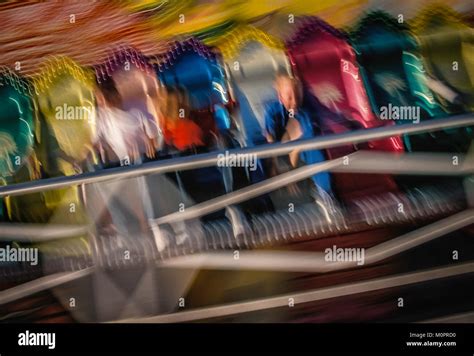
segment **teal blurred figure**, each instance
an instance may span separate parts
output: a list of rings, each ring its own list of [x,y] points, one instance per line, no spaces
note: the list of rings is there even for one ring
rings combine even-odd
[[[382,11],[375,11],[365,16],[351,32],[351,41],[356,51],[358,60],[361,66],[361,74],[368,93],[372,109],[382,120],[393,120],[398,124],[415,124],[428,119],[445,117],[458,112],[453,106],[443,104],[438,98],[433,91],[435,80],[429,77],[425,69],[423,60],[420,56],[418,43],[412,35],[408,26],[403,22]],[[465,129],[406,136],[402,137],[407,151],[438,151],[463,152],[467,149],[469,141],[469,133]]]
[[[29,181],[34,175],[30,158],[33,153],[34,137],[34,113],[33,104],[31,100],[31,89],[28,83],[6,68],[0,68],[0,185],[6,185],[14,183],[18,181]],[[0,198],[0,219],[7,218],[6,204],[9,200],[3,201]]]

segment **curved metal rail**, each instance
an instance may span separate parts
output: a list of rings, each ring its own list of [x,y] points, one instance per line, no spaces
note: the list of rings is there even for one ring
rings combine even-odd
[[[186,311],[156,316],[118,320],[113,323],[167,323],[186,322],[209,319],[281,307],[288,307],[289,299],[292,298],[295,305],[344,296],[419,283],[431,281],[439,279],[474,273],[474,262],[455,264],[454,266],[437,268],[391,276],[378,278],[367,281],[343,284],[304,292],[300,292],[274,297],[238,303],[234,303],[225,305]]]
[[[115,239],[105,238],[98,241],[99,256],[98,265],[85,268],[81,267],[78,271],[66,273],[56,273],[0,292],[0,305],[71,281],[93,273],[95,267],[103,268],[109,270],[117,270],[139,264],[146,264],[155,263],[157,267],[174,268],[196,268],[207,267],[223,269],[257,269],[281,271],[283,267],[285,271],[325,272],[350,268],[356,265],[345,262],[329,263],[322,261],[320,253],[288,253],[270,252],[266,253],[258,252],[242,252],[242,262],[236,261],[232,254],[224,255],[199,255],[188,257],[171,258],[171,251],[168,255],[168,259],[158,259],[153,252],[153,242],[148,239],[128,239],[129,244]],[[371,248],[367,252],[368,265],[408,250],[451,232],[474,223],[474,209],[469,209],[406,234]],[[128,249],[132,258],[127,262],[122,253]],[[267,257],[271,253],[271,265],[260,257]],[[85,259],[90,258],[89,253],[83,251]],[[75,260],[81,260],[80,251]],[[57,251],[64,253],[64,247]]]
[[[287,154],[296,149],[303,151],[315,149],[324,149],[343,145],[360,143],[405,134],[415,134],[468,126],[474,126],[474,115],[466,114],[443,119],[435,119],[414,125],[400,125],[352,131],[347,133],[329,135],[303,140],[294,141],[283,144],[279,143],[267,144],[256,147],[227,150],[231,153],[251,154],[261,158],[273,157]],[[77,185],[95,183],[110,180],[129,178],[154,173],[162,173],[193,169],[217,165],[219,155],[226,151],[217,151],[210,153],[202,154],[195,156],[182,157],[147,163],[137,166],[130,166],[113,168],[102,171],[87,173],[71,176],[52,178],[0,187],[0,197],[12,196],[62,188]]]

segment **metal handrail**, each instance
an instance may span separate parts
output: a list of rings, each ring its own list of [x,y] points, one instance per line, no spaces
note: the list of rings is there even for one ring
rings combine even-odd
[[[331,262],[325,261],[325,254],[321,252],[275,251],[239,250],[239,260],[234,259],[234,251],[220,252],[212,252],[181,256],[158,262],[159,267],[180,268],[240,270],[263,270],[287,272],[297,272],[320,273],[337,271],[349,268],[361,267],[373,264],[407,251],[447,234],[465,227],[474,224],[474,209],[468,209],[453,215],[364,250],[364,265],[357,265],[358,261]]]
[[[63,238],[74,237],[87,234],[90,228],[86,225],[71,225],[49,224],[25,223],[0,223],[0,241],[12,241],[12,240],[24,242],[43,242]]]
[[[283,144],[279,143],[265,144],[261,146],[217,151],[193,156],[182,157],[146,163],[135,166],[127,166],[80,174],[73,176],[67,176],[43,179],[35,181],[15,184],[0,187],[0,197],[11,196],[57,189],[77,185],[94,183],[117,179],[122,179],[155,173],[164,173],[182,170],[188,170],[217,165],[220,154],[228,153],[256,155],[260,159],[288,154],[296,149],[303,151],[317,149],[325,149],[350,144],[354,144],[406,134],[415,134],[468,126],[474,126],[474,114],[465,114],[442,119],[435,119],[417,124],[396,125],[389,127],[383,127],[359,130],[338,134],[334,134],[308,139],[289,142]]]
[[[391,288],[437,280],[444,278],[457,276],[474,273],[474,262],[458,263],[452,266],[437,268],[382,277],[369,280],[342,284],[303,292],[299,292],[273,297],[209,307],[199,308],[191,310],[161,315],[145,317],[124,319],[110,322],[113,323],[167,323],[186,322],[198,320],[203,320],[283,307],[288,307],[289,300],[292,299],[295,305],[351,295],[361,293]]]
[[[72,272],[64,272],[42,277],[36,279],[5,290],[0,292],[0,305],[12,302],[19,299],[44,291],[69,282],[88,276],[94,271],[94,267],[89,267],[84,269]]]
[[[178,212],[156,219],[157,224],[175,222],[198,217],[225,207],[257,196],[309,177],[316,173],[326,169],[332,172],[409,174],[450,176],[465,175],[474,173],[474,161],[467,159],[465,154],[456,154],[458,161],[458,165],[452,165],[452,153],[421,153],[395,154],[384,152],[359,151],[347,156],[351,160],[348,165],[341,164],[341,159],[324,162],[302,167],[238,190],[187,208],[184,212]],[[14,237],[14,241],[44,241],[76,236],[87,233],[88,226],[84,225],[65,225],[18,223],[0,223],[0,240],[4,239],[9,241]]]
[[[317,173],[324,171],[371,173],[396,173],[401,174],[436,175],[465,175],[474,173],[474,162],[465,160],[465,155],[458,155],[458,165],[452,165],[452,154],[429,154],[433,160],[427,160],[428,154],[421,153],[399,154],[380,152],[370,152],[358,151],[346,156],[350,164],[344,165],[345,158],[340,158],[304,166],[265,180],[192,206],[183,211],[178,211],[153,220],[158,224],[171,223],[199,217],[221,210],[228,206],[242,202],[310,177]]]
[[[368,250],[369,265],[416,247],[451,232],[474,223],[474,209],[469,209],[411,232],[373,247]],[[55,287],[92,274],[97,267],[93,266],[78,271],[53,274],[10,288],[0,292],[0,305]],[[301,258],[304,253],[294,253],[289,261],[288,256],[273,254],[273,259],[280,259],[272,262],[271,270],[281,271],[283,265],[285,271],[327,272],[354,267],[355,263],[349,262],[326,263],[322,266],[319,260],[321,256],[317,253],[305,253],[306,258]],[[157,261],[155,266],[167,268],[199,268],[204,266],[214,268],[228,268],[230,262],[233,269],[247,267],[254,270],[263,269],[271,269],[261,263],[252,258],[252,253],[240,251],[245,262],[245,252],[251,257],[246,259],[250,262],[248,266],[243,266],[231,256],[223,256],[229,260],[224,263],[221,255],[208,255],[212,258],[216,258],[214,262],[206,258],[206,255],[186,258],[180,257],[174,258],[167,261]],[[314,266],[307,264],[312,262]]]

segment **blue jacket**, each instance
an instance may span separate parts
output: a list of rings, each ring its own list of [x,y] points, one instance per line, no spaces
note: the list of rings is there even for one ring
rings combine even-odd
[[[276,141],[280,141],[285,132],[285,128],[289,118],[289,113],[279,101],[274,100],[269,102],[265,105],[265,128],[268,134],[272,135]],[[314,137],[314,134],[311,121],[310,116],[304,108],[300,108],[295,114],[294,118],[300,123],[303,134],[301,139],[305,139]],[[326,161],[323,152],[319,150],[310,150],[300,152],[300,159],[307,164],[311,164]],[[315,184],[329,193],[331,192],[330,179],[330,174],[326,171],[317,174],[312,177]]]

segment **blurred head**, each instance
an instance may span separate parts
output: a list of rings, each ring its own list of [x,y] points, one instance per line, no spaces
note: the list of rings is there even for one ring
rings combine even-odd
[[[185,92],[183,90],[177,89],[172,88],[167,91],[166,100],[166,120],[175,120],[180,118],[184,118],[189,116],[189,106],[188,99]]]
[[[121,108],[122,104],[121,96],[117,90],[112,79],[108,77],[108,79],[101,82],[98,86],[95,94],[97,103],[99,107],[104,107]]]
[[[292,110],[296,111],[300,104],[301,94],[300,84],[296,78],[292,77],[285,73],[277,75],[275,82],[275,87],[278,97],[279,101],[283,104],[287,111]]]
[[[95,127],[95,119],[96,121],[94,90],[93,83],[87,80],[77,78],[68,71],[58,72],[48,87],[39,92],[37,97],[38,111],[38,115],[46,120],[58,143],[60,150],[53,150],[56,152],[49,152],[47,146],[47,140],[43,140],[41,151],[44,149],[47,154],[42,160],[42,162],[57,160],[59,154],[63,152],[74,159],[78,162],[83,161],[90,152],[92,137]],[[48,173],[54,175],[58,174],[58,166],[54,164],[46,170],[51,169]],[[69,174],[65,171],[60,174]]]
[[[119,93],[124,101],[137,100],[141,101],[145,100],[147,92],[146,87],[146,74],[134,66],[133,66],[128,70],[122,69],[114,72],[113,76],[113,80],[116,88]]]

